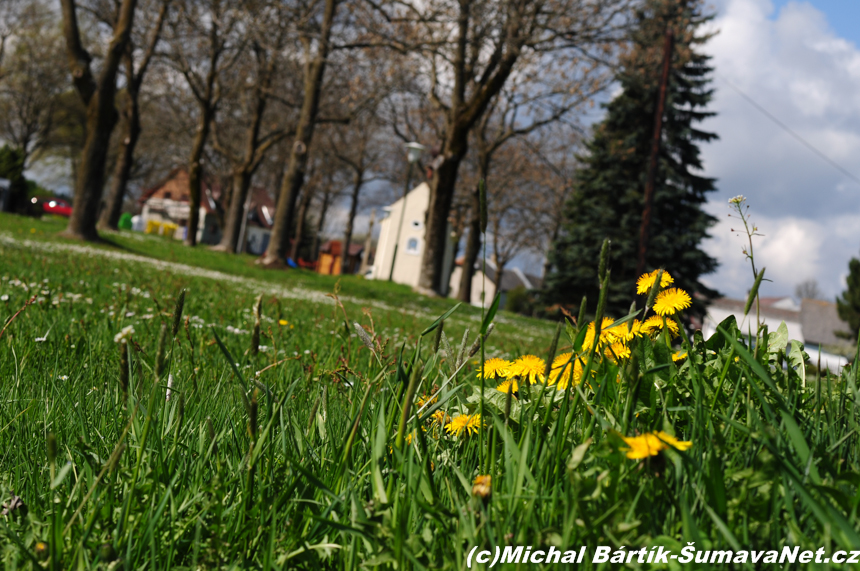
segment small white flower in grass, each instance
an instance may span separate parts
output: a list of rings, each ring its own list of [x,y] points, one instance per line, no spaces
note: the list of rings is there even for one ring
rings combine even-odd
[[[125,317],[132,317],[136,314],[133,312],[126,312],[125,315]]]
[[[731,204],[739,204],[742,202],[746,200],[744,195],[738,195],[728,200],[730,201],[727,201]]]
[[[130,325],[123,328],[120,332],[116,334],[114,338],[114,342],[119,343],[127,343],[127,342],[135,332],[134,327]]]
[[[310,350],[306,350],[305,349],[304,354],[310,354]]]
[[[2,294],[4,295],[0,296],[0,301],[1,301],[5,302],[9,300],[9,295],[7,294]]]
[[[66,375],[59,375],[58,378],[59,380],[64,381],[68,380],[70,378]]]

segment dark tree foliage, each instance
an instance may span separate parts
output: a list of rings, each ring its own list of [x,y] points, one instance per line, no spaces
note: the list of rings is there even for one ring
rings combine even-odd
[[[21,212],[25,210],[27,206],[26,200],[28,187],[27,182],[24,176],[24,156],[22,152],[5,144],[0,150],[0,178],[9,180],[9,197],[6,210],[9,212]]]
[[[645,186],[658,97],[664,40],[667,27],[671,26],[675,39],[653,203],[645,271],[664,268],[675,278],[675,284],[694,296],[693,314],[703,315],[705,302],[718,294],[701,283],[700,277],[715,270],[717,262],[699,248],[715,218],[701,210],[708,192],[715,190],[714,179],[700,176],[702,168],[698,144],[718,138],[693,126],[714,114],[704,110],[711,99],[709,57],[696,51],[709,37],[697,33],[698,28],[713,16],[704,14],[699,1],[648,0],[638,13],[628,52],[624,55],[617,79],[622,91],[606,105],[607,115],[595,128],[576,178],[574,193],[565,208],[563,231],[549,253],[551,269],[547,281],[546,302],[578,306],[583,296],[588,297],[592,311],[598,296],[597,268],[601,244],[605,238],[611,239],[611,285],[607,300],[606,314],[618,317],[625,315],[635,294],[637,252]]]
[[[847,285],[847,289],[837,299],[837,309],[839,316],[843,321],[847,322],[851,331],[856,339],[860,330],[860,259],[852,258],[849,263],[849,274],[846,279]]]

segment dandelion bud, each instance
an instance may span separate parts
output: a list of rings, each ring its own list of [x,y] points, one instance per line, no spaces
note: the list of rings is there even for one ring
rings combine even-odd
[[[180,324],[185,301],[186,291],[184,288],[180,293],[176,301],[173,316],[173,320],[172,335],[174,339],[179,329]]]
[[[599,284],[602,289],[604,283],[608,264],[610,249],[610,241],[607,237],[603,242],[600,253],[598,275]]]
[[[749,293],[747,301],[745,305],[744,312],[745,317],[749,312],[753,302],[757,294],[765,272],[764,266],[757,275],[752,288]]]
[[[47,434],[47,453],[48,459],[50,464],[55,464],[56,459],[57,455],[57,444],[55,435],[52,433]]]
[[[34,549],[36,557],[40,561],[46,561],[49,557],[50,553],[50,549],[48,543],[39,541],[35,545]]]
[[[437,328],[435,337],[434,342],[434,348],[433,352],[434,354],[438,353],[441,341],[444,325],[444,320],[441,320]]]
[[[584,324],[586,319],[587,299],[584,295],[581,302],[580,308],[577,319],[576,325],[579,330]]]
[[[155,362],[155,370],[156,380],[160,379],[164,371],[165,365],[165,357],[167,338],[167,324],[162,323],[159,334]]]
[[[655,298],[661,287],[663,272],[661,268],[657,273],[655,279],[648,296],[646,303],[646,307],[652,307]]]

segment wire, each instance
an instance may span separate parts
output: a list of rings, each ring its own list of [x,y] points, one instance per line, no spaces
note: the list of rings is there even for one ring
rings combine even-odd
[[[860,185],[860,178],[848,171],[810,143],[784,123],[768,111],[726,78],[719,74],[714,74],[721,78],[725,83],[763,114],[806,147],[850,179]]]

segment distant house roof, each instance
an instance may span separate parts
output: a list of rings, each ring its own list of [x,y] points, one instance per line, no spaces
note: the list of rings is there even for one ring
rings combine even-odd
[[[788,321],[800,322],[800,315],[798,311],[774,307],[773,303],[765,303],[762,299],[760,314],[764,317],[771,318],[776,320],[790,322]],[[718,298],[709,305],[713,307],[727,310],[737,315],[743,315],[746,300],[738,300],[727,298]],[[754,301],[749,313],[754,316],[756,309]]]
[[[342,252],[342,242],[339,240],[329,240],[320,247],[320,252],[326,253],[336,257],[341,256]],[[364,248],[362,244],[356,243],[350,243],[348,254],[351,257],[359,256],[363,252]]]
[[[840,331],[848,334],[851,328],[838,315],[836,304],[831,302],[813,299],[803,299],[801,303],[800,316],[803,332],[806,342],[821,345],[843,345],[847,343],[846,339],[838,337],[835,332]]]
[[[171,170],[166,177],[154,186],[144,191],[138,200],[141,205],[152,199],[167,199],[179,202],[190,202],[189,175],[186,166],[179,166]],[[215,201],[221,197],[221,186],[209,176],[204,175],[202,182],[202,189],[201,206],[209,213],[215,212],[217,208]]]
[[[540,289],[543,284],[542,278],[522,272],[519,268],[503,269],[501,284],[499,284],[499,291],[502,292],[508,291],[521,286],[529,290]],[[496,265],[490,260],[486,260],[487,278],[496,283],[497,270]],[[462,267],[464,257],[456,258],[455,264]],[[475,268],[476,272],[480,272],[482,268],[482,262],[478,261]]]

